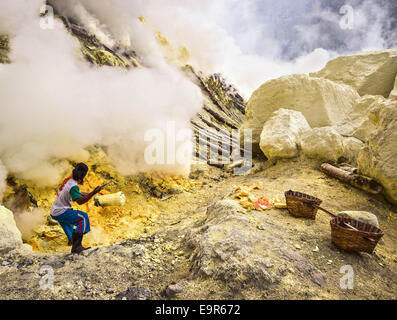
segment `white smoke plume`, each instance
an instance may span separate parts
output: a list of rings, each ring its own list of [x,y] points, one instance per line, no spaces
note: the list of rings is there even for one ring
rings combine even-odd
[[[153,54],[170,56],[169,47],[165,48],[157,43],[152,31],[159,30],[176,49],[181,46],[186,47],[190,54],[187,62],[205,73],[214,72],[221,72],[242,91],[246,98],[260,85],[265,81],[282,75],[301,72],[305,73],[319,70],[332,58],[344,54],[350,54],[365,50],[382,49],[387,47],[384,27],[388,17],[388,9],[383,0],[372,1],[368,0],[333,1],[327,0],[286,0],[282,1],[264,0],[213,0],[170,0],[166,1],[150,0],[69,0],[52,0],[62,12],[76,17],[92,31],[92,20],[87,19],[85,11],[92,13],[102,24],[97,24],[97,34],[112,34],[121,46],[131,46],[144,57]],[[353,11],[352,28],[342,29],[340,23],[343,17],[340,10],[345,5],[349,5]],[[143,25],[139,20],[140,16],[146,17],[147,24]],[[386,30],[388,36],[394,35],[392,29]]]
[[[177,63],[181,47],[187,48],[189,55],[182,63],[188,63],[206,74],[216,72],[220,72],[236,85],[246,98],[261,84],[266,80],[291,73],[315,71],[323,67],[330,57],[327,51],[319,49],[313,51],[295,61],[281,61],[280,56],[281,47],[276,38],[266,37],[259,38],[262,25],[255,15],[255,1],[213,1],[205,0],[200,2],[188,0],[183,1],[173,0],[165,2],[154,0],[121,0],[107,1],[83,0],[77,1],[51,0],[63,14],[75,17],[89,29],[100,36],[104,34],[112,34],[120,46],[128,47],[132,46],[140,56],[145,57],[149,62],[152,56],[161,56],[170,61]],[[231,8],[236,8],[246,16],[246,23],[253,27],[245,35],[246,41],[242,44],[250,46],[255,42],[259,42],[267,48],[264,52],[246,52],[237,44],[233,35],[227,32],[219,23],[220,18],[226,11],[229,16],[233,16],[236,12],[227,12]],[[171,45],[162,47],[156,40],[155,31],[160,31]],[[87,11],[93,14],[102,24],[96,24],[86,18]],[[143,25],[139,17],[144,17],[147,22]],[[233,20],[228,22],[233,25]]]
[[[117,46],[134,49],[143,60],[145,66],[128,71],[108,67],[96,68],[79,59],[79,42],[67,33],[61,22],[57,21],[54,30],[39,29],[39,11],[45,0],[8,0],[0,2],[0,33],[10,35],[12,64],[0,66],[0,158],[9,172],[23,178],[30,179],[45,185],[56,184],[69,168],[67,160],[84,161],[88,156],[84,148],[94,144],[106,145],[110,158],[124,175],[152,169],[162,169],[174,172],[185,172],[188,164],[154,167],[142,160],[145,147],[144,136],[151,128],[165,129],[170,121],[174,121],[177,130],[190,128],[190,118],[202,107],[202,98],[198,88],[183,76],[174,65],[189,63],[205,73],[221,72],[249,98],[252,91],[265,81],[285,74],[318,71],[332,57],[346,52],[351,53],[365,49],[382,49],[386,44],[382,40],[381,21],[386,11],[374,2],[360,1],[352,3],[356,12],[356,29],[350,33],[339,28],[339,7],[331,8],[325,4],[335,3],[330,1],[295,1],[183,0],[51,0],[57,10],[76,19],[108,46]],[[156,30],[168,40],[169,45],[161,45],[156,38]],[[186,135],[179,143],[186,143],[189,139]],[[144,17],[147,23],[142,23],[139,17]]]
[[[34,234],[34,230],[40,226],[45,222],[45,211],[38,209],[33,209],[30,211],[18,212],[14,212],[14,217],[17,227],[22,235],[22,239],[26,241],[30,239]]]
[[[0,151],[1,159],[8,171],[19,177],[32,180],[43,185],[51,185],[58,184],[61,178],[69,168],[65,159],[80,161],[86,160],[88,155],[84,148],[94,144],[107,146],[110,157],[122,173],[127,174],[154,169],[147,165],[143,158],[145,147],[144,136],[147,130],[153,128],[164,129],[169,121],[173,121],[177,129],[190,129],[190,119],[202,106],[202,97],[199,89],[188,80],[175,68],[167,64],[162,57],[152,57],[149,66],[128,71],[109,67],[95,68],[79,58],[79,42],[67,33],[61,22],[57,21],[54,30],[42,30],[39,26],[39,7],[45,3],[39,0],[29,1],[18,0],[0,3],[0,30],[10,35],[11,58],[12,64],[0,65]],[[153,167],[184,174],[189,163]],[[23,13],[18,21],[18,11]],[[2,17],[12,17],[11,22]]]

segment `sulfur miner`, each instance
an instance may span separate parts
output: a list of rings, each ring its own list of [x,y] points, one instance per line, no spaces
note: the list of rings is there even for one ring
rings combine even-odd
[[[72,209],[72,203],[75,202],[80,205],[87,203],[93,196],[101,191],[103,187],[96,187],[92,192],[88,193],[80,192],[78,185],[82,185],[87,174],[88,170],[87,164],[82,163],[77,164],[70,177],[66,178],[59,189],[54,203],[50,211],[51,216],[54,220],[58,221],[68,238],[69,242],[68,244],[72,246],[71,253],[80,253],[85,250],[89,249],[82,246],[83,235],[90,232],[90,222],[87,213]]]

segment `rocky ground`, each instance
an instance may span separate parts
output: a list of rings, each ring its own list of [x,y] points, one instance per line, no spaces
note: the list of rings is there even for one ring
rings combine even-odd
[[[159,299],[396,299],[397,287],[397,221],[394,208],[381,198],[369,195],[324,175],[314,163],[296,159],[288,162],[281,161],[276,165],[258,162],[250,174],[243,176],[233,176],[215,168],[192,173],[192,177],[204,183],[191,191],[176,194],[167,200],[158,203],[160,213],[149,233],[133,239],[127,239],[111,246],[95,247],[81,255],[47,253],[27,251],[13,251],[0,257],[0,299]],[[265,189],[252,191],[257,196],[263,195],[269,198],[283,194],[287,190],[291,189],[311,194],[323,199],[323,207],[335,213],[345,210],[363,210],[372,212],[376,215],[385,234],[372,254],[343,252],[331,243],[329,216],[319,211],[316,221],[294,218],[284,208],[249,212],[232,199],[236,186],[261,182]],[[354,288],[350,290],[341,289],[340,281],[344,274],[340,272],[344,265],[351,265],[354,272]],[[45,290],[40,287],[50,274],[43,266],[52,266],[54,276],[53,289]]]

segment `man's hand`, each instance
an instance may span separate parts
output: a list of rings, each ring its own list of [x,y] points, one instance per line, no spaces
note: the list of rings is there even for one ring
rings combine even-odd
[[[95,194],[99,193],[102,189],[102,187],[101,186],[97,186],[91,193],[81,193],[82,195],[83,196],[77,199],[76,198],[76,202],[80,205],[84,204],[90,200]]]

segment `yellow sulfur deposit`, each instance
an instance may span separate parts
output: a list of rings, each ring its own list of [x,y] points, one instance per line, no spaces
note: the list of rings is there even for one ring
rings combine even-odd
[[[158,30],[153,30],[154,35],[157,42],[161,45],[166,59],[170,64],[178,66],[185,66],[188,62],[190,58],[190,53],[188,49],[183,45],[176,46],[172,45],[164,35]]]
[[[156,39],[161,45],[165,46],[169,45],[169,43],[167,39],[163,36],[161,32],[157,30],[158,31],[154,31],[156,38]]]
[[[178,60],[182,63],[185,64],[189,61],[190,57],[190,53],[188,49],[184,46],[179,46],[178,50],[179,52],[178,56]]]
[[[284,198],[280,196],[276,197],[272,199],[272,203],[274,207],[279,209],[283,209],[287,208],[287,206],[285,198]]]
[[[147,22],[145,17],[142,15],[139,17],[140,22],[143,22],[141,23],[146,24],[146,22]]]
[[[236,187],[234,190],[235,191],[249,192],[253,190],[263,190],[264,188],[263,184],[260,182],[256,182],[253,184],[244,184],[241,186]]]
[[[253,184],[244,184],[240,186],[234,188],[234,191],[239,193],[233,194],[233,198],[239,200],[239,204],[244,208],[249,211],[255,210],[259,211],[270,210],[272,207],[267,198],[255,196],[255,195],[251,193],[255,190],[262,190],[265,188],[261,182],[256,182]]]
[[[243,199],[245,200],[241,200],[240,199],[239,204],[249,212],[250,211],[255,210],[255,208],[252,202],[247,199]]]
[[[166,58],[171,64],[184,65],[189,61],[190,57],[190,53],[188,49],[183,45],[179,45],[177,48],[171,45],[167,38],[163,35],[161,31],[152,28],[155,38],[160,45],[164,47]],[[139,21],[143,24],[148,24],[146,19],[142,14],[139,18]]]
[[[250,193],[246,191],[242,191],[238,193],[233,196],[236,199],[241,199],[247,197],[251,196],[250,195]]]
[[[255,183],[251,185],[251,187],[254,191],[255,189],[258,190],[263,190],[264,188],[263,184],[260,182],[255,182]]]
[[[122,176],[108,160],[104,151],[100,148],[89,148],[90,159],[85,162],[90,168],[83,185],[79,187],[81,192],[90,192],[96,187],[102,185],[111,179],[114,183],[106,186],[97,197],[102,206],[95,206],[95,198],[83,205],[73,204],[73,209],[86,212],[89,217],[92,231],[85,236],[83,242],[85,246],[99,246],[110,245],[131,238],[140,237],[155,230],[156,226],[154,222],[159,219],[161,208],[164,204],[163,199],[179,193],[188,192],[201,185],[200,181],[190,180],[181,176],[156,173],[146,173],[129,177]],[[67,238],[59,224],[55,221],[50,219],[49,214],[50,209],[55,199],[57,187],[39,187],[27,181],[16,179],[18,185],[26,184],[29,191],[37,201],[38,207],[46,212],[49,223],[44,224],[35,230],[34,235],[26,242],[36,251],[65,253],[71,251],[67,244]],[[12,195],[12,189],[7,191],[7,196]],[[65,177],[70,173],[65,172]]]

